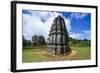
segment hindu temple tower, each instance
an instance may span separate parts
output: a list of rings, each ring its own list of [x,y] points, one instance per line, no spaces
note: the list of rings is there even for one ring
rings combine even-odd
[[[53,21],[53,23],[50,30],[49,35],[47,42],[48,46],[48,52],[52,54],[58,55],[62,55],[70,52],[71,50],[69,46],[69,38],[67,30],[65,24],[64,18],[63,17],[59,15],[59,16],[56,17]]]

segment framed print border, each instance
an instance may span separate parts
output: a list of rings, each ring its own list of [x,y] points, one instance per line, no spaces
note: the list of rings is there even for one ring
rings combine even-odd
[[[11,4],[11,71],[14,72],[30,71],[34,71],[47,70],[62,69],[67,69],[80,68],[95,67],[99,66],[98,65],[98,49],[97,45],[98,47],[98,43],[97,40],[98,42],[98,38],[97,35],[98,37],[97,29],[98,25],[97,27],[98,23],[98,7],[97,6],[83,5],[79,5],[69,4],[65,4],[51,3],[37,2],[33,2],[19,1],[12,1]],[[63,7],[61,6],[66,7],[78,7],[76,8],[80,7],[87,8],[92,8],[96,10],[95,13],[96,11],[95,20],[96,20],[95,23],[96,27],[94,28],[96,29],[95,32],[96,35],[94,36],[96,37],[95,40],[95,56],[96,56],[95,60],[95,64],[93,65],[87,65],[77,66],[63,67],[59,67],[45,68],[30,69],[22,69],[18,70],[17,67],[17,47],[16,49],[17,45],[17,4],[21,4],[36,5],[42,5],[55,6],[59,6]]]

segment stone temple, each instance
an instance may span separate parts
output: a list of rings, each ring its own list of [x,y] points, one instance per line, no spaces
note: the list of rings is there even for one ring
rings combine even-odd
[[[69,46],[69,38],[67,30],[65,24],[64,18],[63,17],[59,15],[60,16],[57,16],[53,21],[53,25],[52,23],[51,29],[49,33],[49,36],[47,41],[48,43],[47,42],[48,46],[48,52],[52,54],[58,55],[62,55],[67,54],[71,52],[71,50]]]

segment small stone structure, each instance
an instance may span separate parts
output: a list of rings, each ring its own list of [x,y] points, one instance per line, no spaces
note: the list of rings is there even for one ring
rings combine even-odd
[[[64,18],[63,17],[59,15],[59,16],[55,18],[51,27],[51,29],[49,33],[49,36],[47,41],[48,47],[48,52],[52,54],[58,55],[62,55],[70,52],[71,50],[69,46],[69,38],[67,30],[65,24]]]

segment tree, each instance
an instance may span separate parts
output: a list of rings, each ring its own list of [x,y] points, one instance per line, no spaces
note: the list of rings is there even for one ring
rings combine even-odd
[[[40,45],[44,45],[45,43],[45,38],[43,36],[39,36],[38,38],[39,42],[38,40],[39,44]]]
[[[37,45],[38,43],[38,37],[39,36],[35,35],[32,37],[32,41],[34,45]]]
[[[84,46],[82,47],[86,46],[84,47],[89,46],[91,45],[91,40],[86,39],[82,40],[77,39],[73,38],[70,37],[69,40],[70,46],[77,46],[79,47],[82,46],[80,47]]]
[[[45,40],[44,36],[41,35],[41,36],[34,35],[32,38],[33,45],[44,45],[45,44]]]
[[[30,46],[31,45],[31,41],[24,38],[26,37],[22,36],[23,42],[23,46]]]
[[[24,36],[22,36],[23,42],[23,46],[27,46],[27,41]]]

